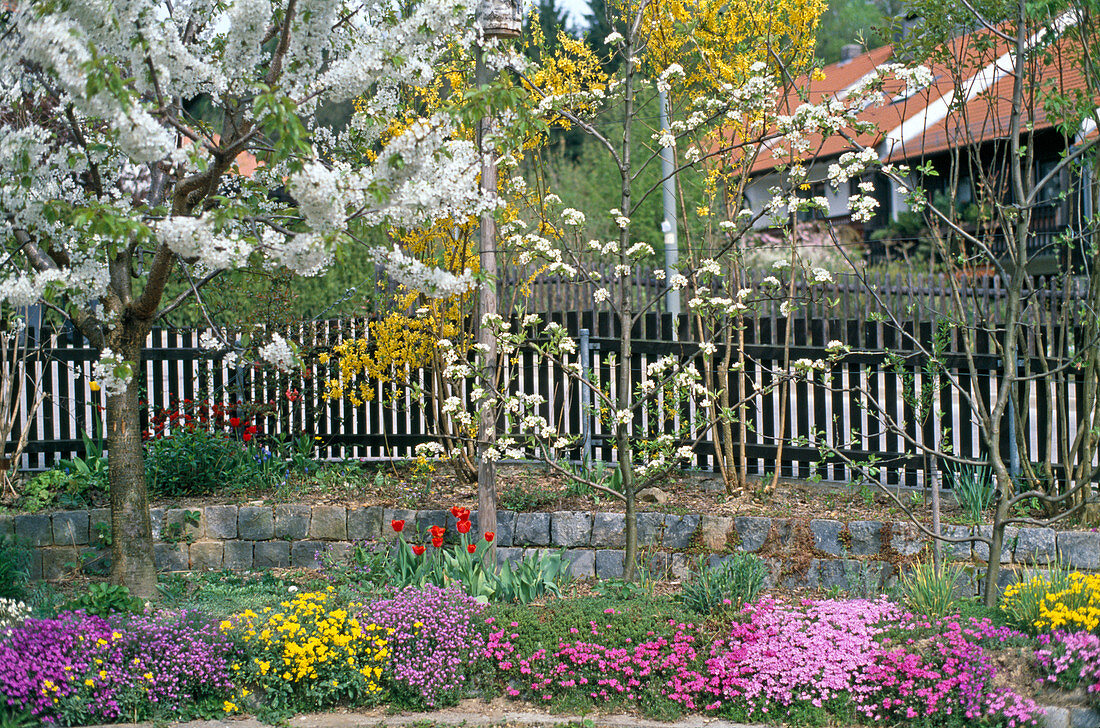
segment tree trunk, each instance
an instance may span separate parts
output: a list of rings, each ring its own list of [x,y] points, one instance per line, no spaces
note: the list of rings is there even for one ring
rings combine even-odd
[[[107,437],[112,528],[111,557],[111,583],[128,586],[132,595],[147,599],[156,594],[156,576],[146,482],[145,478],[139,407],[141,360],[141,343],[122,346],[114,351],[135,364],[133,377],[125,393],[107,397]]]

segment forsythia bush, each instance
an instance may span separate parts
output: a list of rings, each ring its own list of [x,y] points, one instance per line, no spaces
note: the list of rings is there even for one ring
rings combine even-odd
[[[281,605],[283,612],[265,608],[258,614],[250,610],[220,624],[221,631],[237,638],[241,644],[241,660],[233,666],[237,684],[261,690],[268,704],[277,709],[321,706],[344,700],[359,704],[380,698],[383,691],[380,682],[384,665],[390,654],[389,635],[392,631],[374,624],[363,624],[345,609],[329,609],[330,594],[326,592],[302,593]],[[234,701],[226,701],[225,712],[234,712],[240,708]],[[245,698],[251,693],[247,687],[241,687],[237,699]]]
[[[1002,610],[1015,618],[1021,625],[1042,632],[1069,631],[1100,632],[1100,574],[1084,574],[1079,572],[1057,573],[1054,577],[1039,575],[1006,588],[1002,600]]]

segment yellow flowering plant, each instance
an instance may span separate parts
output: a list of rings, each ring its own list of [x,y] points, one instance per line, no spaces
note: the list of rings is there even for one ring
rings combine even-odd
[[[1017,626],[1036,632],[1076,632],[1081,631],[1100,634],[1100,574],[1086,574],[1075,571],[1069,571],[1056,564],[1047,574],[1039,573],[1029,574],[1027,578],[1006,588],[1002,596],[1001,608]]]
[[[259,612],[247,610],[221,623],[220,630],[239,641],[241,657],[233,666],[239,693],[223,705],[226,712],[236,712],[253,691],[272,709],[279,711],[321,707],[341,703],[360,705],[378,703],[385,694],[381,678],[389,655],[389,630],[374,624],[363,624],[355,615],[356,603],[342,609],[333,604],[333,587],[325,591],[302,593],[280,604],[281,609],[264,608]]]

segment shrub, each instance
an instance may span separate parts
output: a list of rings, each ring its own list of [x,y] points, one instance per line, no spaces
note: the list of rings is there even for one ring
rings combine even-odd
[[[981,522],[983,513],[992,505],[996,490],[992,470],[987,466],[980,466],[974,467],[961,465],[957,468],[948,470],[948,476],[954,496],[966,515],[970,523],[977,524]]]
[[[363,613],[363,619],[373,621],[390,631],[391,649],[388,674],[392,695],[397,702],[419,708],[430,708],[457,701],[473,664],[482,655],[485,642],[481,631],[483,604],[454,588],[442,589],[430,584],[422,588],[406,587],[389,598],[373,601]]]
[[[329,706],[341,701],[349,701],[356,704],[371,703],[380,698],[383,691],[380,682],[383,667],[390,653],[388,630],[374,624],[365,624],[346,610],[331,604],[330,591],[303,593],[281,604],[281,612],[267,606],[258,613],[248,610],[220,624],[220,633],[238,639],[243,654],[238,664],[237,678],[240,683],[262,692],[271,708],[282,711]],[[224,703],[225,711],[231,713],[240,710],[239,702],[253,691],[243,686],[235,698]]]
[[[18,547],[13,538],[6,536],[0,536],[0,598],[13,599],[21,599],[24,595],[24,586],[27,580],[27,574],[26,563],[29,556],[26,550]]]
[[[170,497],[210,495],[257,485],[261,475],[258,464],[245,445],[225,434],[202,429],[183,427],[170,436],[148,441],[145,460],[147,477],[151,491],[161,496]]]
[[[763,588],[767,574],[766,564],[754,554],[740,552],[710,568],[701,560],[692,578],[684,583],[682,589],[682,599],[686,606],[699,613],[711,613],[723,609],[739,610],[745,603],[753,601]]]
[[[851,691],[857,674],[869,661],[885,623],[900,616],[898,608],[885,600],[811,601],[800,608],[780,605],[768,600],[746,607],[748,621],[734,624],[728,638],[715,641],[701,675],[695,681],[704,687],[693,700],[705,701],[703,707],[742,717],[759,717],[764,713],[772,720],[838,702]]]
[[[955,587],[962,574],[962,567],[957,565],[944,565],[938,568],[931,562],[920,562],[905,576],[899,586],[903,603],[912,611],[923,615],[942,616],[952,611],[956,602]]]
[[[1047,573],[1029,572],[1022,581],[1007,587],[1003,592],[1000,607],[1016,627],[1034,632],[1074,631],[1100,632],[1100,574],[1086,574],[1070,571],[1059,563],[1051,564]]]
[[[215,626],[196,612],[134,617],[115,616],[109,619],[77,612],[66,612],[53,619],[27,619],[0,643],[0,693],[7,697],[8,706],[17,711],[28,710],[43,723],[76,724],[157,717],[187,717],[194,710],[228,695],[232,688],[230,642],[219,634]]]
[[[1095,704],[1100,704],[1100,637],[1082,632],[1075,633],[1057,633],[1046,639],[1046,645],[1035,652],[1036,661],[1043,681],[1064,690],[1072,690],[1082,687]]]
[[[128,588],[124,586],[101,583],[92,583],[88,591],[70,602],[63,608],[70,611],[80,610],[90,615],[104,617],[117,613],[138,613],[142,611],[144,605],[140,599],[131,596]]]
[[[1009,645],[1024,635],[1007,628],[996,627],[988,620],[963,620],[951,617],[932,621],[919,619],[902,624],[899,638],[875,651],[870,662],[861,669],[853,685],[853,694],[856,710],[865,720],[895,724],[919,721],[924,725],[933,726],[980,723],[986,725],[1016,726],[1037,724],[1042,711],[1034,701],[1019,695],[999,682],[996,667],[982,645]],[[923,634],[918,651],[912,646],[916,637]]]

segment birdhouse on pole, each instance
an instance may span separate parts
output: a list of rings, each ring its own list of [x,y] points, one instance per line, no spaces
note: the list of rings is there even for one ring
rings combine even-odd
[[[519,0],[481,0],[478,10],[477,20],[486,38],[511,38],[520,36],[522,24],[522,12]]]

